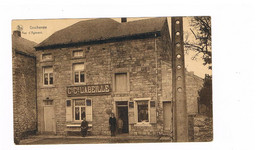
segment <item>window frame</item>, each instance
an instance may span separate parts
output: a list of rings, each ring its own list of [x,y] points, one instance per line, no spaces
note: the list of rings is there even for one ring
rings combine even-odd
[[[86,100],[84,99],[77,99],[73,100],[74,105],[72,106],[74,106],[73,111],[74,109],[73,118],[75,122],[78,122],[84,120],[80,117],[83,117],[81,115],[81,111],[82,109],[80,108],[84,107],[85,107],[85,118],[86,116]],[[76,106],[75,104],[77,100],[80,101],[78,100],[83,100],[84,102],[84,106]],[[79,120],[76,120],[76,116],[75,111],[76,113],[76,107],[78,107],[79,109]]]
[[[116,71],[118,72],[114,72],[113,75],[112,79],[113,81],[113,86],[112,91],[115,93],[129,93],[130,89],[130,81],[129,72],[127,71]],[[126,74],[126,85],[127,83],[126,87],[126,91],[116,91],[116,74]]]
[[[74,59],[80,58],[84,58],[85,57],[85,53],[84,49],[73,49],[71,52],[71,57]],[[78,52],[76,51],[82,51],[83,55],[82,53],[82,56],[74,56],[74,52]]]
[[[42,76],[43,82],[43,86],[49,87],[54,85],[54,75],[53,66],[43,66],[42,71],[44,72],[42,74],[43,78]],[[45,69],[47,68],[52,68],[52,72],[50,73],[45,73]],[[45,74],[47,74],[48,84],[45,84]],[[52,74],[52,84],[50,84],[50,74]]]
[[[73,119],[71,119],[75,122],[82,122],[83,120],[84,119],[80,117],[82,117],[81,114],[81,108],[84,107],[85,107],[85,117],[87,121],[92,122],[93,118],[93,113],[92,109],[93,111],[92,107],[93,107],[92,99],[86,98],[79,98],[75,99],[72,99],[72,105],[73,103],[72,107],[73,107],[72,111],[74,112],[72,112],[73,116],[72,114]],[[75,104],[77,100],[84,100],[84,106],[75,106]],[[76,120],[76,116],[75,111],[76,113],[76,107],[79,107],[79,120]],[[87,107],[91,107],[89,108],[91,112],[91,118],[89,118],[91,119],[87,118]],[[91,102],[91,106],[87,106],[87,102],[85,101],[89,100]]]
[[[73,84],[80,85],[81,84],[85,84],[86,82],[86,74],[85,67],[86,69],[85,64],[84,62],[80,62],[78,63],[73,63],[72,66],[72,80]],[[76,70],[75,72],[74,66],[76,65],[80,65],[78,64],[82,64],[84,68],[83,70]],[[81,75],[82,71],[84,74],[84,82],[81,82]],[[75,73],[78,73],[78,81],[80,82],[75,82]]]
[[[44,99],[43,101],[43,105],[46,106],[53,106],[53,100],[49,99]]]
[[[134,116],[136,121],[137,119],[136,125],[150,125],[151,119],[151,108],[150,106],[151,98],[135,98],[134,101],[134,111],[135,115]],[[142,102],[140,101],[147,101],[148,109],[148,122],[139,122],[138,119],[138,112],[139,114],[138,109],[138,102]]]
[[[54,60],[53,55],[52,53],[42,53],[41,58],[42,63],[43,62],[47,62],[52,61]],[[44,55],[51,55],[51,59],[44,60],[44,58],[43,60]]]

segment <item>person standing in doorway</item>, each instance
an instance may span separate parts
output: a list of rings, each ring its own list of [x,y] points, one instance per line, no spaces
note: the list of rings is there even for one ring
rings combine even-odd
[[[111,137],[114,136],[115,136],[116,126],[116,119],[113,113],[112,113],[109,119],[110,130],[111,132]]]
[[[121,134],[122,132],[123,125],[123,121],[122,121],[121,117],[119,117],[118,122],[118,133]]]
[[[87,123],[86,118],[83,118],[83,120],[81,124],[81,131],[82,137],[85,137],[87,135],[88,125],[88,121]]]

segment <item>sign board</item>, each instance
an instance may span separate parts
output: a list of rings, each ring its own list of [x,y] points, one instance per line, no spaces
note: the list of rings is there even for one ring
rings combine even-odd
[[[89,85],[75,86],[71,86],[67,87],[67,96],[70,97],[82,96],[93,95],[103,95],[110,94],[111,90],[110,84],[102,84],[100,85]]]

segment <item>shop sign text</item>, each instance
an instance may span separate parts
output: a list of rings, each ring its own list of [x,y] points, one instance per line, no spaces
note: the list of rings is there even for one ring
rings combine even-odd
[[[95,95],[101,95],[110,94],[111,91],[110,84],[102,84],[100,85],[89,85],[75,86],[71,86],[67,87],[67,96],[69,97],[78,96]]]

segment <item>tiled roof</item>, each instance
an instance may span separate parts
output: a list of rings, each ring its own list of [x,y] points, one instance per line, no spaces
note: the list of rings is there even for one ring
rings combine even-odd
[[[17,51],[30,55],[34,56],[35,55],[35,51],[34,47],[38,44],[34,42],[33,42],[18,36],[14,35],[12,35],[12,49],[16,51]]]
[[[130,22],[120,23],[112,19],[106,18],[104,19],[96,19],[84,21],[81,21],[61,30],[58,31],[54,33],[49,37],[35,47],[39,47],[37,48],[56,45],[63,45],[76,43],[83,42],[96,41],[105,40],[117,37],[124,37],[154,32],[161,31],[163,26],[166,21],[166,18],[154,18],[135,21]]]

